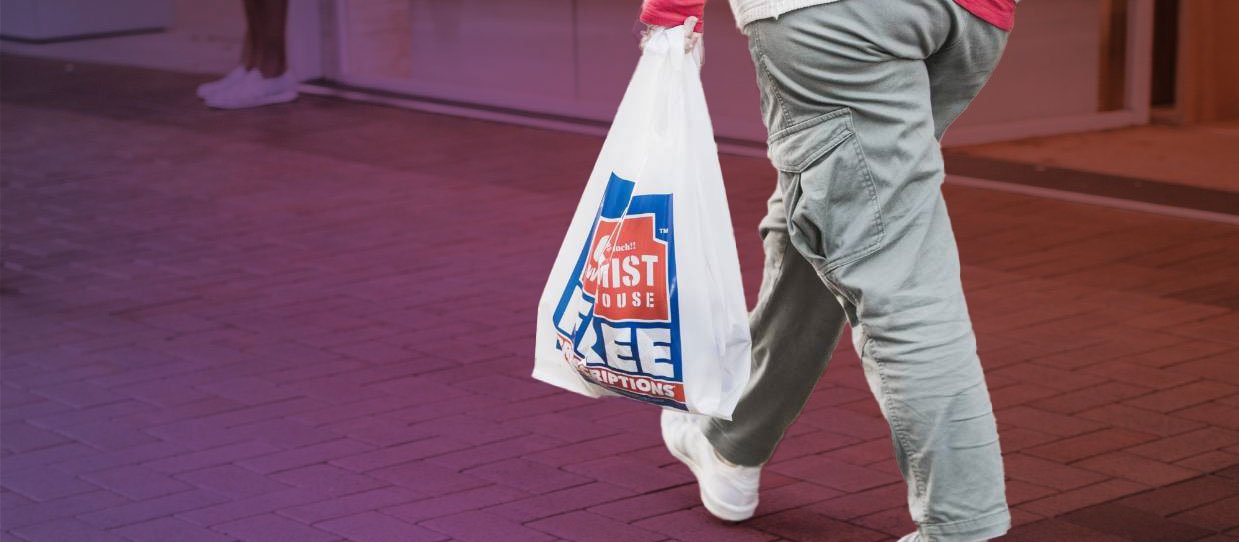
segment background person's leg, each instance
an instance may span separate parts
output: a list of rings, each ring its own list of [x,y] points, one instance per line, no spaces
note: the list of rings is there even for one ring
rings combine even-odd
[[[273,78],[282,75],[287,70],[286,51],[286,25],[288,4],[287,0],[257,0],[257,17],[255,21],[255,28],[259,29],[257,41],[260,52],[258,58],[257,67],[265,78]]]
[[[243,66],[248,70],[256,69],[259,63],[259,39],[261,30],[259,26],[259,6],[260,0],[243,0],[243,7],[246,20],[246,31],[243,42],[241,60]]]
[[[759,225],[765,253],[765,263],[760,291],[755,308],[750,314],[753,360],[751,377],[730,421],[706,418],[705,434],[722,458],[740,465],[757,466],[767,461],[786,430],[799,414],[828,363],[839,338],[845,318],[841,307],[804,258],[790,246],[781,191],[777,185],[768,203],[768,213]]]
[[[965,13],[950,1],[845,0],[790,12],[775,20],[758,21],[748,28],[771,99],[763,101],[771,151],[787,199],[789,240],[843,302],[870,388],[890,426],[896,458],[908,486],[909,508],[924,540],[972,542],[1001,535],[1010,525],[997,432],[960,284],[957,252],[940,190],[943,173],[926,59],[959,46]],[[966,67],[979,73],[991,70],[992,65]]]

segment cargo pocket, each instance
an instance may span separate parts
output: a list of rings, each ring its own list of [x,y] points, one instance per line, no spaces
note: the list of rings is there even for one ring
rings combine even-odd
[[[850,109],[842,108],[799,123],[771,134],[768,141],[768,153],[772,163],[779,172],[779,183],[783,192],[789,233],[793,243],[820,272],[825,274],[840,266],[856,261],[876,251],[883,241],[884,226],[876,187],[852,127]]]

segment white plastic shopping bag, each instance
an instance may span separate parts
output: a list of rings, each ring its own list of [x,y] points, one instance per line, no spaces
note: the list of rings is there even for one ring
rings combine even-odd
[[[542,295],[538,312],[534,378],[589,396],[620,395],[668,407],[729,420],[749,377],[751,353],[746,307],[731,222],[710,121],[699,75],[701,44],[685,53],[685,28],[653,29],[581,198]]]

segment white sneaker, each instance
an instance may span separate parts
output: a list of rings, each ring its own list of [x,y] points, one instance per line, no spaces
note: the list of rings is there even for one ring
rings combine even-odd
[[[206,83],[202,84],[197,87],[196,93],[199,98],[205,99],[241,80],[246,74],[248,70],[243,66],[239,65],[219,79]]]
[[[919,533],[917,532],[913,532],[899,539],[897,542],[920,542]]]
[[[297,81],[288,71],[280,76],[272,78],[264,78],[258,70],[252,70],[244,75],[242,79],[230,86],[212,95],[205,100],[208,106],[221,109],[240,109],[289,102],[297,98]]]
[[[702,503],[709,512],[718,518],[729,521],[742,521],[751,517],[757,506],[761,467],[742,466],[730,464],[717,455],[713,447],[697,425],[693,415],[664,408],[661,417],[661,431],[664,442],[672,455],[688,466],[698,481]]]

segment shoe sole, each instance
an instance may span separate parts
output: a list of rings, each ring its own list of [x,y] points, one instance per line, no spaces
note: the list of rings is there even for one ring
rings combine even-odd
[[[212,103],[208,98],[207,105],[213,108],[230,110],[241,109],[291,102],[298,97],[298,92],[294,90],[266,96],[259,100],[242,104],[233,104],[216,102]]]
[[[753,516],[756,506],[749,508],[737,508],[723,503],[714,498],[706,492],[705,487],[701,482],[700,467],[686,455],[681,453],[664,437],[664,444],[672,455],[687,466],[698,481],[700,498],[704,506],[711,514],[720,519],[735,522],[747,520]]]

